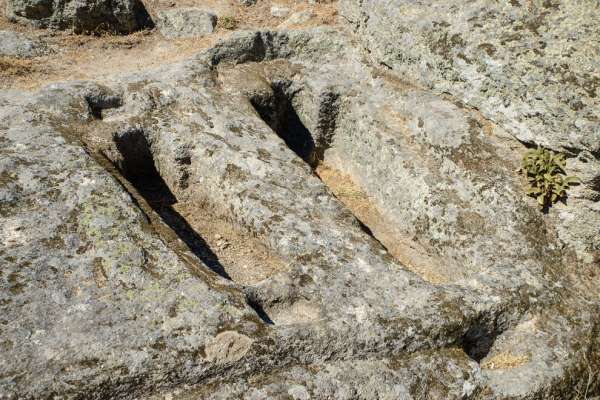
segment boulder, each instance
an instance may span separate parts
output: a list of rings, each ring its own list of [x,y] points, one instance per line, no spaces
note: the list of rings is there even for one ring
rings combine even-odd
[[[12,21],[29,25],[39,28],[48,28],[64,30],[71,29],[76,33],[109,32],[123,34],[129,33],[154,26],[152,21],[141,0],[58,0],[54,1],[42,0],[7,0],[7,17]]]
[[[165,37],[172,38],[180,38],[199,37],[207,35],[214,31],[217,21],[217,16],[213,12],[195,8],[177,8],[157,11],[157,25],[160,31]]]

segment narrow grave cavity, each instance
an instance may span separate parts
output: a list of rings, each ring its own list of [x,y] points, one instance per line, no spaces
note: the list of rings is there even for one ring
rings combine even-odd
[[[354,177],[337,169],[333,165],[343,165],[344,160],[327,160],[327,154],[333,142],[339,110],[340,96],[333,92],[318,94],[319,102],[315,115],[310,115],[310,108],[305,105],[297,89],[293,90],[289,81],[276,81],[271,83],[272,93],[268,94],[262,92],[251,97],[250,101],[261,118],[284,140],[288,147],[306,162],[313,170],[316,176],[329,188],[336,198],[346,206],[355,216],[364,232],[379,242],[386,251],[403,265],[429,282],[435,284],[445,284],[456,278],[445,273],[446,271],[430,267],[440,264],[439,260],[434,259],[424,247],[410,238],[405,236],[389,223],[379,208],[371,199],[368,193],[363,190]],[[312,94],[306,98],[311,102],[314,97]],[[307,128],[303,121],[313,129]]]
[[[339,109],[339,96],[335,93],[324,93],[319,96],[320,102],[317,112],[312,121],[307,117],[316,132],[311,132],[302,121],[304,116],[299,115],[294,106],[294,91],[290,89],[290,83],[286,81],[277,81],[272,83],[272,93],[267,95],[261,93],[250,98],[250,102],[263,120],[283,139],[287,146],[306,162],[313,170],[316,176],[331,190],[335,197],[353,213],[363,231],[378,242],[387,251],[402,264],[417,273],[426,280],[435,284],[447,282],[448,278],[430,270],[416,267],[414,265],[429,265],[434,262],[428,258],[426,251],[410,241],[401,239],[367,195],[351,177],[329,166],[326,154],[332,143]]]
[[[220,262],[217,256],[210,248],[202,237],[192,228],[188,222],[174,207],[177,200],[157,170],[149,145],[142,131],[137,129],[132,129],[115,135],[113,139],[121,158],[113,161],[122,174],[135,188],[161,218],[178,236],[198,258],[212,270],[226,279],[231,279]]]
[[[290,82],[286,81],[279,81],[272,84],[273,93],[267,96],[255,96],[250,99],[253,106],[260,116],[285,142],[290,149],[294,151],[297,155],[314,168],[318,162],[317,155],[317,147],[313,136],[303,123],[292,105],[289,93]]]
[[[478,363],[488,355],[499,333],[491,330],[487,327],[482,325],[475,325],[467,331],[461,340],[461,345],[466,354],[472,359]]]
[[[315,168],[316,175],[326,184],[333,193],[357,218],[364,232],[375,238],[388,252],[404,266],[417,274],[427,281],[433,284],[441,284],[449,282],[451,278],[445,272],[428,267],[434,265],[439,265],[439,262],[428,255],[428,251],[412,240],[406,239],[393,228],[383,214],[359,185],[355,183],[352,177],[328,165],[326,159]]]
[[[320,134],[314,135],[305,125],[293,105],[293,98],[294,94],[290,89],[290,81],[276,81],[271,84],[273,91],[270,95],[257,95],[250,98],[251,103],[259,115],[275,133],[282,138],[288,147],[308,164],[319,178],[330,188],[336,197],[352,211],[359,222],[362,230],[370,236],[379,241],[367,223],[355,212],[357,208],[362,208],[358,204],[351,201],[345,193],[330,185],[330,180],[322,177],[332,177],[331,170],[325,166],[324,161],[325,152],[332,142],[337,114],[337,106],[338,96],[332,92],[322,96],[318,114],[314,125]],[[356,187],[350,189],[362,203],[366,204],[368,197]]]
[[[275,274],[287,269],[287,265],[262,241],[226,218],[208,204],[198,200],[191,204],[188,200],[179,202],[173,190],[185,190],[187,184],[183,185],[179,178],[175,184],[177,188],[171,190],[157,169],[149,144],[142,129],[131,129],[112,135],[116,150],[107,156],[123,175],[162,219],[182,240],[199,259],[216,273],[241,285],[253,285]],[[190,156],[175,160],[177,164],[187,166],[191,164]],[[267,315],[257,309],[257,313]]]

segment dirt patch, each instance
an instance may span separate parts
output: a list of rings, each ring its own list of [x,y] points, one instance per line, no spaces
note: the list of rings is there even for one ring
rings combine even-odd
[[[287,265],[279,258],[262,241],[223,218],[218,218],[208,210],[200,207],[191,207],[184,204],[175,204],[174,208],[205,241],[208,246],[218,259],[224,271],[233,281],[242,285],[251,285],[259,282],[287,269]]]
[[[30,60],[19,59],[8,57],[0,57],[0,83],[5,79],[25,77],[30,74],[34,72],[35,68],[34,63]]]
[[[530,357],[527,355],[517,355],[510,353],[500,353],[491,357],[481,364],[482,369],[508,369],[520,367],[530,361]]]
[[[273,17],[270,12],[272,1],[260,0],[253,6],[243,6],[236,0],[150,0],[145,2],[151,14],[160,9],[183,7],[195,7],[212,10],[220,17],[227,17],[236,22],[228,28],[219,23],[215,32],[205,37],[184,39],[168,39],[163,37],[157,29],[143,31],[123,36],[107,34],[95,35],[77,35],[67,31],[55,31],[36,29],[9,22],[4,15],[0,15],[0,30],[18,31],[45,43],[52,52],[48,55],[27,60],[11,60],[0,59],[0,89],[15,88],[33,90],[51,83],[69,80],[90,80],[101,82],[108,80],[111,75],[153,69],[163,65],[183,60],[227,37],[237,30],[264,29],[274,29],[286,19]],[[337,20],[337,2],[311,5],[290,0],[281,0],[276,3],[290,8],[290,14],[299,11],[310,10],[314,16],[304,23],[293,27],[298,28],[335,24]]]
[[[364,225],[365,229],[385,247],[389,253],[407,268],[420,276],[425,280],[434,284],[441,284],[450,282],[454,279],[439,269],[439,263],[426,255],[431,253],[423,249],[415,242],[402,236],[400,232],[396,232],[377,207],[355,181],[350,176],[321,163],[316,169],[315,172],[341,202],[350,209],[360,222]]]
[[[254,284],[287,269],[287,264],[277,257],[273,251],[259,239],[227,219],[219,216],[223,215],[209,205],[195,201],[180,201],[178,188],[170,187],[168,176],[163,177],[155,164],[153,153],[143,131],[138,129],[128,129],[113,137],[115,149],[100,150],[113,164],[165,223],[200,261],[218,275],[242,285]],[[94,145],[91,141],[87,141],[89,147]]]
[[[271,15],[271,6],[276,4],[290,9],[288,16],[300,11],[310,11],[313,15],[311,19],[300,25],[296,25],[293,27],[302,27],[324,25],[333,25],[337,23],[338,7],[337,1],[316,3],[312,5],[305,1],[291,0],[278,0],[274,1],[258,0],[254,5],[246,6],[237,0],[145,0],[151,14],[155,14],[159,10],[184,7],[194,7],[212,11],[220,18],[229,18],[235,20],[235,29],[247,29],[268,28],[273,29],[279,26],[288,17],[280,18]],[[222,24],[218,24],[219,30],[230,30]]]
[[[13,67],[20,65],[11,59],[12,69],[2,69],[0,77],[0,89],[17,88],[32,90],[50,83],[71,80],[91,80],[99,82],[105,81],[112,75],[156,68],[162,65],[182,60],[212,45],[219,38],[215,36],[197,39],[166,40],[154,31],[144,31],[125,36],[104,35],[99,37],[71,35],[63,32],[43,39],[52,50],[52,54],[27,60],[21,60],[19,64],[27,67],[21,69]]]

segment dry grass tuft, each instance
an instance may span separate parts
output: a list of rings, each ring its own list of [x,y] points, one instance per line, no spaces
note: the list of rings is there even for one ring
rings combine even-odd
[[[519,367],[525,364],[530,361],[530,357],[527,355],[516,355],[509,353],[500,353],[491,357],[481,364],[481,367],[485,369],[509,369]]]
[[[20,77],[31,73],[35,69],[31,60],[13,58],[0,56],[0,78]]]

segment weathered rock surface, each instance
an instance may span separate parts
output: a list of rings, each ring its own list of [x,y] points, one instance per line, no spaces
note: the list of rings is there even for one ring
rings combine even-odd
[[[287,28],[292,27],[303,24],[307,22],[316,15],[310,10],[304,10],[296,12],[291,15],[283,22],[279,26],[279,28]]]
[[[349,20],[374,59],[408,80],[416,82],[438,93],[445,93],[468,106],[478,109],[487,119],[500,126],[517,139],[530,145],[540,145],[569,154],[569,169],[586,183],[571,194],[569,211],[557,206],[560,222],[557,228],[561,237],[573,246],[579,259],[589,263],[598,263],[600,248],[598,239],[600,222],[600,207],[598,203],[600,188],[600,115],[598,61],[600,28],[596,22],[600,17],[599,2],[583,0],[567,2],[549,1],[516,1],[497,3],[458,0],[447,2],[427,1],[421,2],[372,0],[363,2],[343,0],[341,4],[342,15]]]
[[[405,76],[439,92],[447,92],[468,104],[479,109],[492,120],[502,125],[522,141],[564,150],[597,152],[600,148],[597,125],[598,113],[598,73],[596,63],[600,45],[596,39],[600,34],[600,28],[596,22],[600,17],[600,5],[594,0],[558,1],[516,1],[497,3],[457,0],[445,2],[429,1],[415,2],[400,0],[387,1],[373,0],[362,2],[342,0],[341,8],[344,16],[352,22],[377,60]]]
[[[2,241],[0,287],[0,395],[9,398],[135,398],[166,395],[181,399],[223,398],[456,399],[569,399],[586,387],[591,396],[600,390],[592,372],[600,370],[598,274],[593,259],[593,238],[568,229],[561,217],[580,215],[593,224],[597,203],[585,195],[596,188],[583,184],[580,201],[588,207],[574,210],[573,201],[544,217],[525,195],[515,170],[525,148],[508,129],[458,101],[423,89],[365,61],[366,56],[345,32],[317,29],[306,31],[240,33],[185,62],[99,84],[91,82],[56,84],[36,93],[4,92],[0,98],[0,185]],[[196,231],[197,218],[228,222],[264,243],[277,261],[265,266],[259,282],[230,280],[232,265],[222,265]],[[585,227],[591,235],[599,225]]]
[[[127,33],[153,26],[152,22],[141,0],[7,0],[7,15],[10,20],[40,28],[71,29],[77,33],[104,32]]]
[[[272,16],[279,18],[284,18],[288,16],[290,12],[290,8],[283,5],[277,4],[273,4],[271,7],[270,12]]]
[[[205,274],[177,245],[157,236],[143,212],[132,206],[131,198],[113,178],[78,146],[65,141],[53,119],[53,112],[70,112],[85,119],[89,108],[83,97],[73,95],[82,89],[76,85],[68,89],[53,88],[34,98],[15,93],[2,94],[2,156],[1,161],[2,247],[0,251],[2,283],[1,299],[2,353],[0,360],[0,398],[18,399],[46,397],[50,392],[63,397],[102,398],[134,394],[144,375],[156,385],[165,380],[185,380],[208,371],[198,355],[199,345],[214,337],[231,323],[257,327],[257,319],[238,292],[208,277],[202,280],[194,276]]]
[[[462,399],[474,396],[483,379],[476,363],[459,351],[447,350],[434,355],[428,354],[418,354],[405,359],[350,361],[304,366],[295,366],[271,375],[254,376],[250,382],[240,379],[220,385],[211,385],[176,396],[180,400],[213,399],[329,399],[363,399],[367,400],[390,399],[418,399],[423,398]]]
[[[217,16],[212,12],[195,8],[178,8],[174,9],[161,10],[157,12],[157,25],[163,35],[169,38],[175,38],[198,37],[204,36],[213,32],[217,22]]]
[[[22,34],[11,31],[0,31],[0,56],[4,56],[20,58],[27,58],[40,56],[46,54],[48,50],[47,46],[39,40],[33,40]]]

